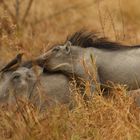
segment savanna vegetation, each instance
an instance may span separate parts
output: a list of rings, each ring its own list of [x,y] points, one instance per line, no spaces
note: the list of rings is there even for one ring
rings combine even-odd
[[[140,31],[139,27],[140,23],[140,11],[139,7],[140,1],[138,0],[82,0],[40,0],[0,0],[0,65],[2,66],[10,60],[19,52],[24,52],[24,59],[31,59],[46,51],[54,44],[62,42],[66,39],[68,35],[82,28],[97,32],[97,34],[107,37],[111,40],[118,41],[127,44],[140,44],[140,37],[139,35]],[[45,140],[119,140],[140,140],[140,109],[136,106],[132,97],[127,96],[127,91],[124,85],[112,85],[112,93],[110,98],[105,98],[95,92],[95,97],[85,103],[82,95],[75,93],[75,90],[71,89],[72,93],[72,101],[75,103],[75,107],[71,110],[65,105],[59,105],[53,108],[49,108],[45,113],[39,113],[38,109],[30,103],[26,101],[20,100],[14,105],[9,107],[7,106],[1,106],[0,113],[0,140],[10,139],[13,140],[36,140],[40,139]]]

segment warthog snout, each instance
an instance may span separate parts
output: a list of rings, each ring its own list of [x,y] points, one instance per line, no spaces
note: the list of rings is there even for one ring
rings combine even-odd
[[[62,46],[60,45],[61,46],[56,46],[51,49],[44,54],[38,57],[37,60],[38,64],[42,67],[43,67],[48,70],[54,71],[58,70],[62,70],[64,71],[65,69],[71,71],[72,69],[72,63],[71,52],[70,54],[71,50],[71,44],[72,43],[68,42],[66,44]]]
[[[44,67],[44,65],[48,62],[46,61],[50,59],[49,58],[51,55],[51,51],[46,52],[45,54],[41,55],[35,59],[35,61],[37,64],[38,65],[42,67]]]

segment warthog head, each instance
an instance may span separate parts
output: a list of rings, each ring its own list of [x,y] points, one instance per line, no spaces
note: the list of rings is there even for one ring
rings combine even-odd
[[[36,79],[36,76],[34,72],[30,69],[23,67],[20,68],[14,72],[12,74],[9,80],[10,80],[10,82],[12,86],[15,90],[23,90],[21,89],[26,90],[24,89],[28,90],[29,90],[31,86],[35,83]]]
[[[70,46],[71,46],[70,42],[68,42],[63,46],[56,46],[47,52],[46,54],[42,55],[43,59],[47,60],[45,62],[45,68],[49,69],[53,71],[58,71],[63,69],[67,69],[67,70],[72,68],[71,62],[72,60],[71,61],[70,50]]]
[[[16,71],[13,72],[9,75],[5,77],[4,82],[3,80],[0,88],[0,101],[4,100],[3,101],[5,102],[6,101],[12,100],[16,97],[20,97],[20,96],[22,97],[29,98],[30,95],[33,90],[34,86],[34,83],[35,85],[37,79],[35,73],[30,69],[23,67],[18,68]]]
[[[82,70],[81,66],[82,66],[81,62],[82,58],[82,55],[79,55],[83,52],[80,50],[84,49],[79,47],[73,46],[72,46],[70,41],[67,42],[63,45],[59,45],[54,47],[44,54],[38,57],[39,60],[42,60],[42,63],[45,59],[44,68],[50,71],[62,71],[64,73],[68,74],[77,73],[75,72],[79,71],[78,74],[80,73],[79,68]]]

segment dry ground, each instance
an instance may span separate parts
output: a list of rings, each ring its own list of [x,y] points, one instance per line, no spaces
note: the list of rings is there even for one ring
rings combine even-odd
[[[86,28],[90,30],[95,31],[100,35],[108,37],[112,40],[118,41],[127,44],[140,44],[140,31],[139,27],[140,23],[140,7],[139,9],[140,1],[138,0],[61,0],[34,0],[30,11],[24,24],[21,23],[28,0],[23,0],[19,8],[19,13],[18,20],[19,26],[16,25],[9,15],[6,9],[4,11],[2,3],[0,3],[0,57],[1,55],[0,64],[1,65],[8,61],[19,52],[25,52],[25,59],[31,58],[40,54],[47,50],[52,44],[64,41],[69,34],[81,28]],[[66,105],[57,106],[56,108],[50,109],[45,114],[41,115],[38,112],[32,105],[26,102],[21,102],[21,107],[15,105],[16,110],[9,111],[5,108],[0,109],[0,139],[27,140],[35,140],[39,139],[50,140],[112,140],[140,140],[140,120],[139,109],[133,103],[133,99],[126,95],[126,90],[118,85],[115,85],[113,92],[114,96],[110,99],[105,99],[101,96],[97,96],[85,104],[81,96],[76,94],[73,99],[77,104],[74,110],[69,110]],[[15,14],[14,0],[5,0],[6,4],[9,6],[11,11]]]

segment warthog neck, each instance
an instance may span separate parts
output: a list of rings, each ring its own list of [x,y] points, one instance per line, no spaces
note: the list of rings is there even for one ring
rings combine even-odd
[[[76,75],[85,79],[87,79],[88,76],[97,73],[95,72],[98,68],[98,64],[99,62],[97,58],[98,57],[101,55],[101,51],[97,49],[91,48],[80,48],[81,50],[77,53],[77,57],[76,58],[72,56],[73,66],[73,73]]]

